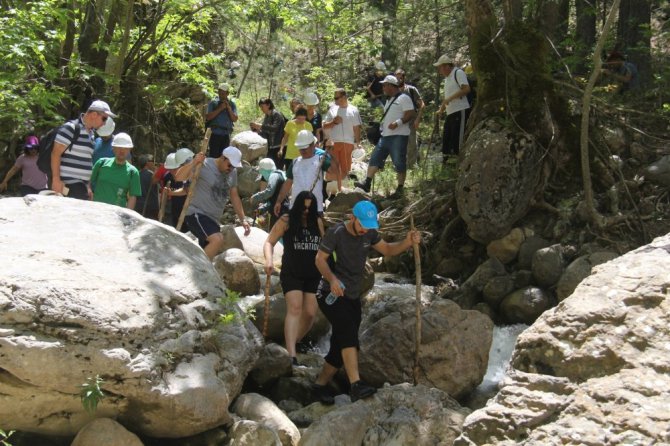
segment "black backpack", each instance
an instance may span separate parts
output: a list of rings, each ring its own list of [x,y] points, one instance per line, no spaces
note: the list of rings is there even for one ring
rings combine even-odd
[[[38,148],[38,157],[37,164],[38,168],[50,178],[52,177],[51,166],[51,156],[54,143],[59,130],[60,130],[61,126],[54,128],[41,137]],[[66,151],[71,150],[74,144],[78,139],[81,133],[81,127],[77,121],[72,121],[74,124],[74,129],[73,138],[70,144],[67,146]]]
[[[466,97],[471,108],[473,108],[476,100],[477,94],[476,90],[477,84],[477,80],[475,75],[467,75],[463,69],[459,68],[454,69],[457,70],[461,70],[465,74],[469,84],[470,88],[470,92],[466,96]],[[454,79],[460,89],[460,86],[456,78],[456,72],[454,75]]]

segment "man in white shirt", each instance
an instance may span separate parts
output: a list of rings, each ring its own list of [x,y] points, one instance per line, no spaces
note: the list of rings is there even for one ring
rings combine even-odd
[[[365,182],[355,184],[366,192],[370,191],[372,180],[378,170],[383,167],[387,157],[390,155],[397,174],[398,187],[392,196],[399,197],[403,191],[407,167],[407,146],[410,133],[410,124],[416,116],[413,102],[409,96],[401,92],[398,79],[392,75],[388,75],[382,82],[384,93],[388,98],[384,107],[384,116],[380,128],[382,135],[371,156]]]
[[[438,112],[441,116],[446,110],[447,116],[444,126],[442,145],[443,163],[445,163],[450,155],[458,155],[460,147],[462,143],[465,129],[470,110],[470,105],[466,96],[471,91],[466,74],[462,69],[456,67],[449,57],[445,54],[440,57],[433,65],[438,68],[438,72],[444,77],[444,97]]]
[[[334,106],[330,107],[323,122],[323,126],[325,130],[326,137],[333,142],[333,148],[332,155],[338,161],[340,168],[339,167],[338,189],[341,190],[341,180],[347,177],[351,169],[352,161],[352,153],[355,148],[359,146],[361,137],[361,129],[362,121],[357,107],[349,104],[346,91],[342,88],[336,88],[334,95]]]

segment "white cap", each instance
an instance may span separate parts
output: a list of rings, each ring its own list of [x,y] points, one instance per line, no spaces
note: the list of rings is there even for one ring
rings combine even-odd
[[[115,118],[118,116],[112,112],[108,104],[101,100],[96,100],[91,103],[87,111],[93,111],[105,114],[107,116]]]
[[[314,93],[313,92],[309,92],[304,95],[304,104],[310,106],[314,106],[319,104],[319,100],[318,96]]]
[[[382,70],[382,71],[386,70],[386,67],[384,62],[382,61],[380,61],[375,64],[376,71],[377,70]]]
[[[108,117],[105,123],[100,128],[96,129],[96,134],[97,132],[98,136],[104,137],[112,135],[115,129],[115,124],[114,120],[110,117]]]
[[[175,169],[179,167],[179,165],[176,161],[176,153],[172,153],[168,154],[165,161],[164,166],[167,169]]]
[[[126,133],[121,132],[115,135],[112,142],[112,147],[125,148],[133,148],[133,143],[131,137]]]
[[[232,166],[237,168],[242,166],[241,160],[242,156],[240,150],[233,146],[229,146],[223,150],[222,155],[226,157],[230,162]]]
[[[237,61],[232,61],[230,65],[230,68],[235,69],[239,68],[242,65]]]
[[[259,161],[258,168],[261,170],[275,170],[276,166],[274,162],[271,158],[264,158]]]
[[[221,91],[229,92],[230,90],[230,85],[227,83],[222,83],[218,85],[218,90],[223,90]]]
[[[181,148],[176,151],[176,157],[175,159],[177,164],[180,166],[182,165],[189,160],[194,157],[194,154],[190,149],[186,148]]]
[[[387,75],[384,79],[384,80],[379,83],[384,83],[391,84],[395,86],[397,86],[399,85],[399,81],[398,80],[395,76],[391,75]]]
[[[446,54],[441,55],[438,60],[432,65],[436,67],[441,65],[453,63],[450,57]]]
[[[296,148],[300,149],[304,149],[308,147],[312,144],[317,142],[317,138],[308,130],[301,130],[297,135],[295,143]]]

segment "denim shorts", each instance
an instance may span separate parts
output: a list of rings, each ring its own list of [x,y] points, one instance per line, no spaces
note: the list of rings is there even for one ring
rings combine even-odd
[[[407,148],[409,137],[408,135],[394,135],[390,136],[383,136],[377,144],[372,154],[369,162],[369,166],[373,166],[379,168],[383,168],[387,157],[390,155],[396,172],[401,173],[405,173],[407,169],[406,167],[407,161]]]

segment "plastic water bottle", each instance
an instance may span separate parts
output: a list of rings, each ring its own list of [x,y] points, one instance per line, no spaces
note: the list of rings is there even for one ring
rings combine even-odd
[[[328,305],[332,305],[336,300],[339,297],[336,295],[331,291],[326,297],[325,299],[325,303]],[[345,288],[344,284],[340,281],[340,287],[341,287],[343,291]]]

